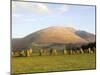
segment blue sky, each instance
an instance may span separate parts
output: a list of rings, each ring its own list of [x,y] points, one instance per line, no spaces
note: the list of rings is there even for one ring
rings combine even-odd
[[[13,1],[12,4],[12,37],[15,38],[20,38],[25,36],[31,33],[39,30],[42,29],[52,26],[61,26],[72,27],[79,30],[83,30],[88,32],[96,34],[95,33],[95,6],[85,6],[75,5],[59,4],[54,4],[42,3],[26,2],[19,2]]]

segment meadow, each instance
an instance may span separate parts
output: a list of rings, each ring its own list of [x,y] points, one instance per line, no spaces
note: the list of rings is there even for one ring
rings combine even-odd
[[[39,55],[34,55],[31,57],[12,57],[12,64],[11,62],[12,66],[12,74],[26,73],[30,73],[45,72],[62,71],[77,70],[82,70],[95,69],[96,67],[96,59],[95,54],[75,54],[73,55],[55,55],[57,56],[51,55],[52,56],[48,55],[38,56]]]

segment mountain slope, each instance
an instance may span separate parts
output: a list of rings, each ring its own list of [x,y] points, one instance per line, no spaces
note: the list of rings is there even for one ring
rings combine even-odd
[[[38,43],[74,43],[72,44],[79,43],[86,43],[88,42],[79,36],[77,36],[75,32],[76,32],[76,30],[72,28],[68,27],[67,29],[67,27],[55,26],[54,27],[50,27],[36,32],[29,35],[24,38],[26,40],[32,42],[32,41]]]
[[[95,35],[92,34],[85,31],[76,31],[76,34],[82,38],[88,41],[89,42],[95,42]]]

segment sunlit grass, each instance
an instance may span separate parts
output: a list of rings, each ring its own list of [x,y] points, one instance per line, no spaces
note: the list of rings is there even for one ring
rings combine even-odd
[[[12,57],[12,73],[26,73],[43,72],[56,71],[73,70],[88,69],[94,69],[96,68],[95,64],[96,66],[95,61],[96,63],[95,58],[95,54],[79,54],[77,55],[62,55],[52,56],[46,55],[48,56],[44,55],[46,56],[41,56],[35,55],[31,57]]]

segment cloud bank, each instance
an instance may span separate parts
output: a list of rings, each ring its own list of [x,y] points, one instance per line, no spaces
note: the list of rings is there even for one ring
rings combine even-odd
[[[59,6],[55,8],[51,7],[53,4],[50,6],[46,3],[38,3],[24,2],[14,2],[13,0],[12,5],[12,11],[15,12],[16,12],[16,9],[19,8],[20,9],[21,8],[25,9],[34,13],[41,14],[47,14],[48,13],[57,14],[58,12],[61,13],[67,12],[69,9],[68,5],[59,5]]]

